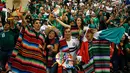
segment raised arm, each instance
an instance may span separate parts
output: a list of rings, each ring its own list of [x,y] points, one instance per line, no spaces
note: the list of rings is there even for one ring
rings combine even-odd
[[[10,28],[13,29],[15,28],[14,23],[14,22],[13,18],[11,18],[9,19],[10,23]]]
[[[23,17],[23,13],[19,12],[19,10],[16,10],[17,15],[22,19],[22,25],[24,28],[27,24],[27,23],[24,16]]]
[[[22,20],[22,26],[24,26],[24,28],[27,24],[27,23],[24,16],[22,14],[20,17]]]
[[[71,28],[71,26],[64,23],[63,23],[60,19],[56,18],[56,21],[60,23],[63,27],[67,28]]]

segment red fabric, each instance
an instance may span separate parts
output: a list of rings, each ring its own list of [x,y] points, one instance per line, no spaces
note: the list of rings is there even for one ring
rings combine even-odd
[[[65,38],[61,39],[59,42],[60,46],[59,46],[61,51],[64,52],[68,52],[69,50],[67,43]]]
[[[58,73],[62,73],[62,66],[59,66],[58,69]]]
[[[4,7],[4,4],[0,4],[0,10],[1,12]]]
[[[118,55],[122,55],[120,54],[124,55],[123,51],[119,48],[118,51]]]
[[[86,73],[83,71],[78,71],[78,73]]]
[[[110,49],[110,57],[111,59],[114,51],[114,47],[115,47],[114,43],[111,43],[110,46],[111,46]]]
[[[82,60],[84,63],[88,63],[89,59],[88,46],[88,42],[82,42],[79,52],[79,56],[83,57],[82,58]]]
[[[114,51],[115,44],[113,43],[111,43],[110,46],[110,58],[112,58]],[[110,64],[110,68],[113,68],[113,66],[111,62]]]

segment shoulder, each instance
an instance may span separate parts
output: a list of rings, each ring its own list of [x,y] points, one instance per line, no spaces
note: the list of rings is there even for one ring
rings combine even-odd
[[[59,39],[57,37],[55,40],[55,43],[59,43]]]

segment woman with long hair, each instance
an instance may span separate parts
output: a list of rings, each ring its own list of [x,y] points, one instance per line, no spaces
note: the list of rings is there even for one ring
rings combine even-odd
[[[81,41],[83,37],[84,33],[83,29],[84,29],[83,19],[79,17],[77,17],[75,22],[75,26],[68,25],[64,23],[60,20],[57,18],[56,17],[56,21],[60,23],[60,24],[66,28],[71,28],[72,36],[74,36],[80,40]]]
[[[57,73],[58,65],[59,64],[55,64],[53,67],[53,65],[56,61],[55,57],[58,52],[59,44],[59,42],[58,31],[55,30],[58,30],[54,27],[49,27],[51,28],[47,28],[45,31],[46,35],[47,35],[46,40],[46,53],[47,65],[47,69],[48,73]]]

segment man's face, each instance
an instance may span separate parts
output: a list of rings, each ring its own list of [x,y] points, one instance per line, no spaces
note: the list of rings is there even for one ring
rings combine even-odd
[[[41,24],[39,20],[36,20],[34,24],[33,25],[35,29],[40,30]]]
[[[66,29],[64,33],[64,35],[69,37],[70,35],[71,37],[71,30],[70,29]]]
[[[6,31],[10,29],[10,25],[9,24],[5,24],[4,26],[4,30],[6,30]]]
[[[86,38],[89,40],[93,39],[93,34],[89,32],[89,33],[86,34]]]

